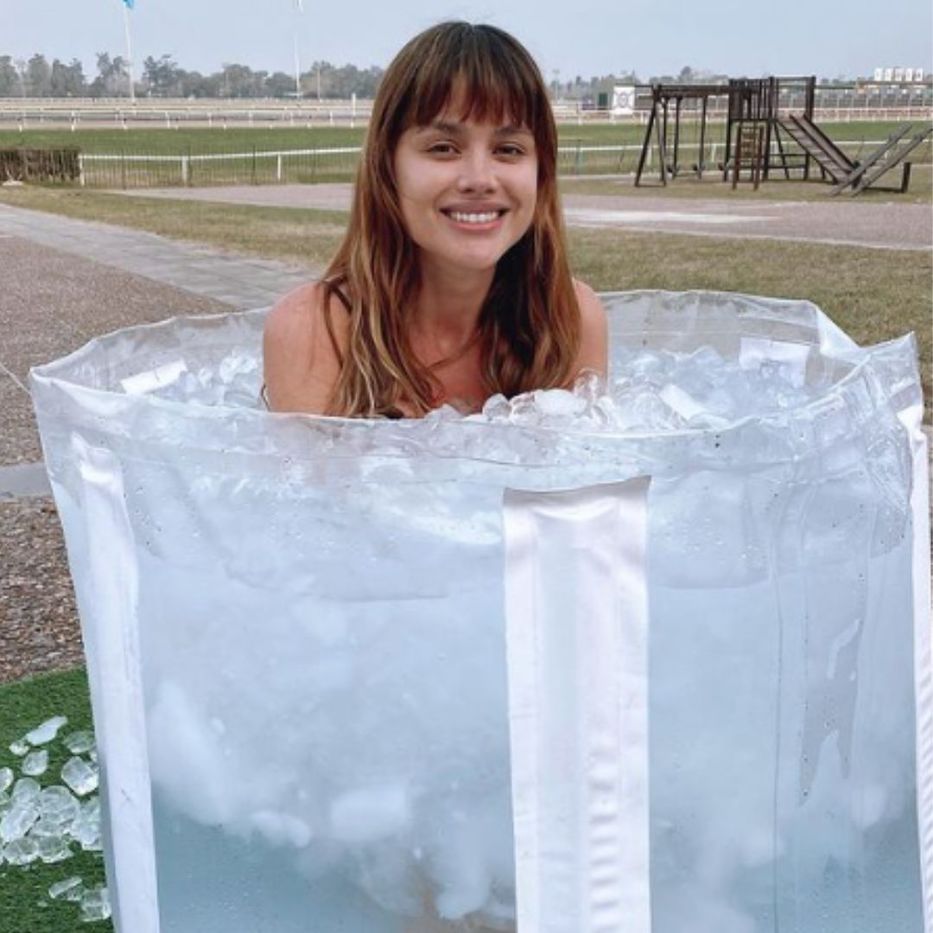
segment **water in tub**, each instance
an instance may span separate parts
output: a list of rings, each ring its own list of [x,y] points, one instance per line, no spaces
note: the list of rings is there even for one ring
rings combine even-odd
[[[266,486],[207,468],[183,487],[174,471],[140,463],[126,489],[147,492],[134,520],[142,548],[140,609],[163,933],[394,933],[514,929],[514,869],[511,845],[501,579],[500,489],[464,470],[457,482],[417,483],[348,480],[344,487]],[[651,871],[655,933],[922,933],[914,795],[910,551],[906,514],[886,482],[898,471],[894,422],[887,437],[874,438],[870,454],[846,438],[825,471],[788,460],[735,471],[712,459],[709,469],[655,476],[650,509]],[[729,361],[707,346],[691,354],[619,351],[607,395],[585,380],[574,393],[556,391],[489,403],[474,420],[630,432],[714,429],[749,415],[795,409],[827,386],[805,382],[800,359]],[[196,373],[168,385],[163,394],[207,392],[213,401],[255,398],[256,366],[246,358],[228,361],[222,378]],[[270,539],[268,501],[279,502]],[[461,417],[449,410],[429,416],[439,421]]]

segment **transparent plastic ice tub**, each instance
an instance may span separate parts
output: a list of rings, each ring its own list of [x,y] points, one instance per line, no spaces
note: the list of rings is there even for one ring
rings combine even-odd
[[[516,929],[516,865],[530,856],[513,839],[507,626],[535,625],[535,617],[505,618],[510,572],[503,493],[549,494],[645,479],[646,552],[639,571],[645,586],[647,737],[625,752],[648,778],[646,887],[651,906],[637,933],[914,933],[929,929],[933,734],[930,678],[926,454],[913,338],[860,349],[811,304],[728,294],[639,292],[606,296],[612,326],[609,401],[588,382],[577,391],[490,402],[483,416],[460,417],[447,409],[418,421],[349,420],[267,413],[260,405],[262,311],[168,321],[104,336],[31,376],[46,462],[64,529],[83,630],[101,760],[111,896],[120,933],[299,933],[390,933]],[[542,600],[567,598],[559,572],[537,582]],[[567,918],[543,917],[540,930],[565,930]],[[600,559],[612,565],[611,544],[589,543]],[[553,769],[543,761],[534,779],[546,786]],[[579,866],[574,890],[593,886]]]

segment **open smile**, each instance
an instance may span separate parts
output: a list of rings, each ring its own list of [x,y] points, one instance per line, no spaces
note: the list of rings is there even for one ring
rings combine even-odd
[[[493,225],[507,213],[507,209],[493,209],[481,211],[470,211],[450,209],[443,209],[441,212],[456,224],[477,227]]]

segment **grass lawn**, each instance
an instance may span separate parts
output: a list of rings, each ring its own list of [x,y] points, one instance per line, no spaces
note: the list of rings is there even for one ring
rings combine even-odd
[[[77,933],[81,930],[106,932],[113,930],[110,922],[80,923],[78,905],[71,902],[51,899],[47,893],[51,884],[79,875],[88,887],[104,883],[103,859],[99,853],[80,852],[68,860],[49,865],[38,863],[23,867],[4,864],[0,867],[0,933]],[[40,723],[55,715],[66,715],[70,721],[61,734],[91,728],[87,682],[83,669],[70,672],[43,676],[13,684],[0,685],[0,767],[11,767],[18,773],[18,759],[9,752],[9,744]],[[50,743],[50,765],[47,773],[38,779],[44,787],[61,783],[57,776],[69,755],[60,742]]]
[[[284,149],[340,147],[360,145],[365,133],[364,127],[282,127],[269,128],[204,128],[82,129],[72,132],[66,128],[52,129],[0,130],[0,147],[77,147],[88,153],[130,153],[169,154],[241,152]],[[576,124],[563,123],[558,126],[561,144],[620,145],[641,143],[645,128],[639,124],[625,123]],[[893,122],[866,121],[858,122],[820,123],[821,127],[834,139],[859,143],[884,139],[899,123]],[[696,140],[698,132],[695,122],[685,116],[682,120],[681,139],[686,143]],[[707,132],[711,140],[717,140],[724,134],[724,124],[709,123]],[[913,122],[919,126],[924,122],[918,119]]]
[[[914,331],[920,343],[922,377],[930,418],[932,334],[931,330],[933,258],[929,252],[882,250],[794,242],[758,241],[626,231],[570,229],[570,242],[574,271],[598,290],[654,288],[675,290],[712,289],[811,300],[825,310],[856,341],[866,346]],[[346,214],[302,209],[249,207],[165,199],[142,199],[91,191],[29,187],[0,190],[0,202],[49,211],[83,219],[100,220],[264,257],[302,261],[321,268],[326,263],[339,241]]]

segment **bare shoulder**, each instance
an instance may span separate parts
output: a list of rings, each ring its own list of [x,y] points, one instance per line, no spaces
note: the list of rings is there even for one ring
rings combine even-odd
[[[605,308],[600,298],[590,286],[578,280],[574,280],[574,287],[581,315],[581,345],[575,368],[575,374],[587,369],[596,371],[605,377],[608,369],[608,321]]]
[[[331,298],[330,315],[334,340],[328,330],[325,312],[325,287],[320,283],[308,283],[288,292],[270,311],[265,322],[263,339],[264,376],[270,407],[275,411],[294,411],[320,414],[326,410],[340,370],[340,357],[346,344],[349,317],[336,298]]]

